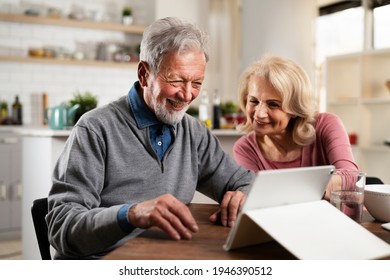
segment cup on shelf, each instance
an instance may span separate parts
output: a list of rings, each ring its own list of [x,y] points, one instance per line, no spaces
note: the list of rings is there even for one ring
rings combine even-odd
[[[350,144],[353,145],[357,145],[358,137],[356,133],[352,132],[348,134]]]

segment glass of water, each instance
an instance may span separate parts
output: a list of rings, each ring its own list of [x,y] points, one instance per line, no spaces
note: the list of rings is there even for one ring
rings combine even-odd
[[[331,182],[330,203],[352,219],[361,224],[364,202],[364,191],[366,179],[366,174],[362,172],[358,171],[347,170],[341,169],[336,169],[333,173]]]

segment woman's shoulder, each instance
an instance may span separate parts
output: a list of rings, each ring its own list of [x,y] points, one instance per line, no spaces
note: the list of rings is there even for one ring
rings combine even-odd
[[[253,146],[255,143],[256,145],[256,135],[254,131],[252,131],[248,133],[244,135],[243,135],[235,142],[234,146],[237,147],[241,147],[246,148],[244,147]]]
[[[322,125],[325,124],[333,123],[335,121],[339,121],[340,119],[337,115],[332,113],[326,112],[320,112],[322,113],[318,113],[316,117],[316,126]]]
[[[337,133],[344,133],[345,129],[344,125],[342,121],[337,115],[332,113],[325,112],[323,113],[318,114],[316,125],[315,127],[317,136],[321,135],[329,137],[334,137],[336,132]]]

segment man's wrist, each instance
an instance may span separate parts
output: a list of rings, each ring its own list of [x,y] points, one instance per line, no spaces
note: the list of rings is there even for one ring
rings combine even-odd
[[[118,223],[121,228],[124,232],[128,232],[128,233],[132,232],[135,228],[135,226],[133,226],[129,219],[129,215],[128,214],[131,208],[136,205],[135,203],[133,204],[126,204],[121,207],[118,212],[117,217]]]

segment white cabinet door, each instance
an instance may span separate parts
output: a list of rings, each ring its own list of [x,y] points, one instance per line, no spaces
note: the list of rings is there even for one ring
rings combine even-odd
[[[0,231],[4,231],[10,227],[10,206],[9,195],[10,171],[11,167],[10,164],[10,160],[12,156],[12,151],[8,145],[2,143],[2,139],[0,136]]]
[[[1,232],[20,230],[21,224],[21,195],[22,191],[21,180],[21,149],[20,138],[10,133],[0,133],[0,228]]]
[[[11,166],[10,196],[11,220],[11,228],[17,229],[21,229],[22,211],[22,206],[21,204],[22,200],[22,196],[23,190],[22,189],[21,158],[21,139],[17,138],[18,142],[13,145],[12,159]]]

